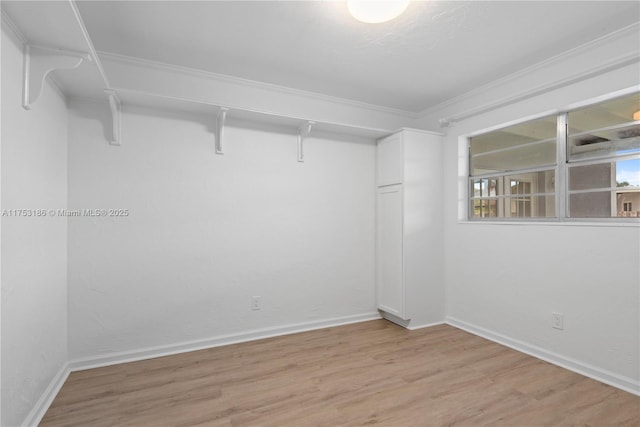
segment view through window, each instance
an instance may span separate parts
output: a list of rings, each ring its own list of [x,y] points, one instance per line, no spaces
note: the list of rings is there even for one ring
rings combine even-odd
[[[504,218],[640,218],[640,93],[635,93],[557,115],[548,116],[472,137],[469,143],[469,217],[473,219]],[[559,173],[566,177],[566,185],[559,189],[555,179]],[[557,211],[563,206],[563,212]]]

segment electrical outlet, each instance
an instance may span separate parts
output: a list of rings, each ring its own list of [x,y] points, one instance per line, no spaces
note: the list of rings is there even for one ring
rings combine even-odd
[[[251,300],[251,309],[255,311],[261,309],[261,296],[253,296]]]
[[[564,328],[564,317],[563,313],[552,312],[552,327],[556,329],[563,330]]]

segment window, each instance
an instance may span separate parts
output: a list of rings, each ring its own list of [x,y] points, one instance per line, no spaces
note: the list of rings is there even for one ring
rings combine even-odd
[[[640,211],[634,211],[640,204],[640,93],[629,95],[556,115],[549,116],[471,137],[469,141],[469,219],[500,218],[639,218]],[[564,185],[560,188],[556,182],[557,176]]]
[[[551,116],[498,130],[471,138],[470,147],[470,169],[471,207],[470,217],[475,218],[526,218],[555,217],[555,181],[557,134],[556,116]]]
[[[596,218],[629,217],[633,214],[625,213],[624,202],[631,202],[640,195],[640,118],[640,94],[634,94],[569,112],[567,120],[568,202],[568,216],[574,218]]]

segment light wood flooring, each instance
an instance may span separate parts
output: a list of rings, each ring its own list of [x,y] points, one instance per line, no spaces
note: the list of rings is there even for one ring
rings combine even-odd
[[[410,331],[383,320],[377,320],[153,359],[72,373],[43,419],[41,426],[326,426],[482,426],[640,426],[640,397],[622,391],[446,325]]]

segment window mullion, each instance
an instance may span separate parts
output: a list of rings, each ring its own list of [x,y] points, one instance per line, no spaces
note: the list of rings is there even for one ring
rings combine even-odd
[[[560,113],[557,118],[557,161],[555,182],[556,204],[556,216],[561,221],[568,219],[568,184],[567,180],[568,174],[567,172],[568,128],[567,124],[568,120],[568,113]]]

